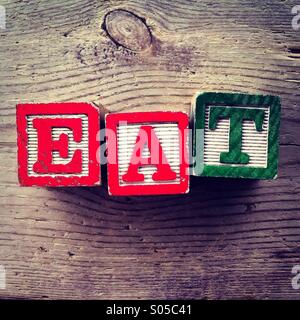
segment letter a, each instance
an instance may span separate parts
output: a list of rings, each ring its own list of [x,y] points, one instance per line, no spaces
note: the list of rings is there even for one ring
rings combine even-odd
[[[143,166],[156,166],[157,170],[153,175],[152,178],[155,181],[163,181],[174,180],[176,177],[176,173],[172,171],[171,167],[166,158],[161,145],[158,138],[155,133],[153,126],[141,126],[139,133],[137,137],[135,146],[128,169],[127,173],[123,175],[122,179],[127,182],[137,182],[144,181],[144,175],[138,172],[139,168]],[[142,154],[143,150],[147,144],[150,152],[150,157],[144,158]]]

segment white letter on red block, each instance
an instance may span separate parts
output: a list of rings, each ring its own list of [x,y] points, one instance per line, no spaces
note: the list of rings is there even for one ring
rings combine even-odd
[[[100,184],[100,165],[97,160],[97,154],[99,146],[99,142],[96,138],[100,127],[99,110],[95,107],[86,103],[53,103],[49,104],[21,104],[17,106],[18,151],[19,173],[19,178],[21,185],[28,186],[91,186]]]

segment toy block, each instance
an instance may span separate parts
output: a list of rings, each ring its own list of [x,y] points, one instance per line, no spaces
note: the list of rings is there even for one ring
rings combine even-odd
[[[100,128],[99,111],[95,106],[85,103],[50,103],[48,104],[18,104],[17,109],[18,153],[18,171],[20,184],[24,186],[45,186],[49,187],[68,186],[91,186],[100,184],[100,166],[97,154],[99,152],[100,142],[96,139]]]
[[[193,139],[193,153],[194,163],[193,174],[197,176],[216,177],[247,178],[260,179],[273,179],[277,177],[278,165],[280,114],[281,105],[279,97],[271,96],[253,95],[229,93],[200,93],[196,94],[192,107],[192,113],[194,118]]]
[[[188,146],[188,131],[189,119],[187,114],[180,112],[138,112],[134,113],[129,113],[107,114],[106,119],[107,149],[108,161],[108,189],[110,195],[147,195],[178,194],[187,193],[189,186],[189,169]]]

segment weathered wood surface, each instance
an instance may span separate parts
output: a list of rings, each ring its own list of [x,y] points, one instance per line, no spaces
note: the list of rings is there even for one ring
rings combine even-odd
[[[161,0],[103,1],[97,0],[27,1],[0,1],[7,9],[7,30],[0,30],[0,103],[1,112],[0,129],[1,191],[0,228],[0,264],[6,267],[8,288],[0,291],[1,298],[82,298],[86,299],[151,298],[300,298],[300,291],[293,290],[291,283],[293,266],[300,263],[300,168],[299,113],[300,53],[300,31],[293,31],[291,9],[298,1],[225,0],[221,1]],[[93,101],[111,111],[176,109],[188,111],[194,92],[203,90],[218,90],[281,95],[283,104],[282,117],[279,180],[267,182],[192,178],[190,194],[182,196],[113,198],[107,195],[106,187],[52,189],[20,188],[17,180],[15,106],[17,102]]]

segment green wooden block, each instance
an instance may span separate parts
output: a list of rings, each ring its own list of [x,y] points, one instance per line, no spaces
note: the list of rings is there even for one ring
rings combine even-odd
[[[193,174],[197,176],[216,177],[246,178],[259,179],[273,179],[277,178],[278,166],[280,111],[281,107],[280,98],[275,96],[250,95],[246,94],[206,92],[208,93],[197,93],[193,101],[192,112],[194,121],[193,134]]]

